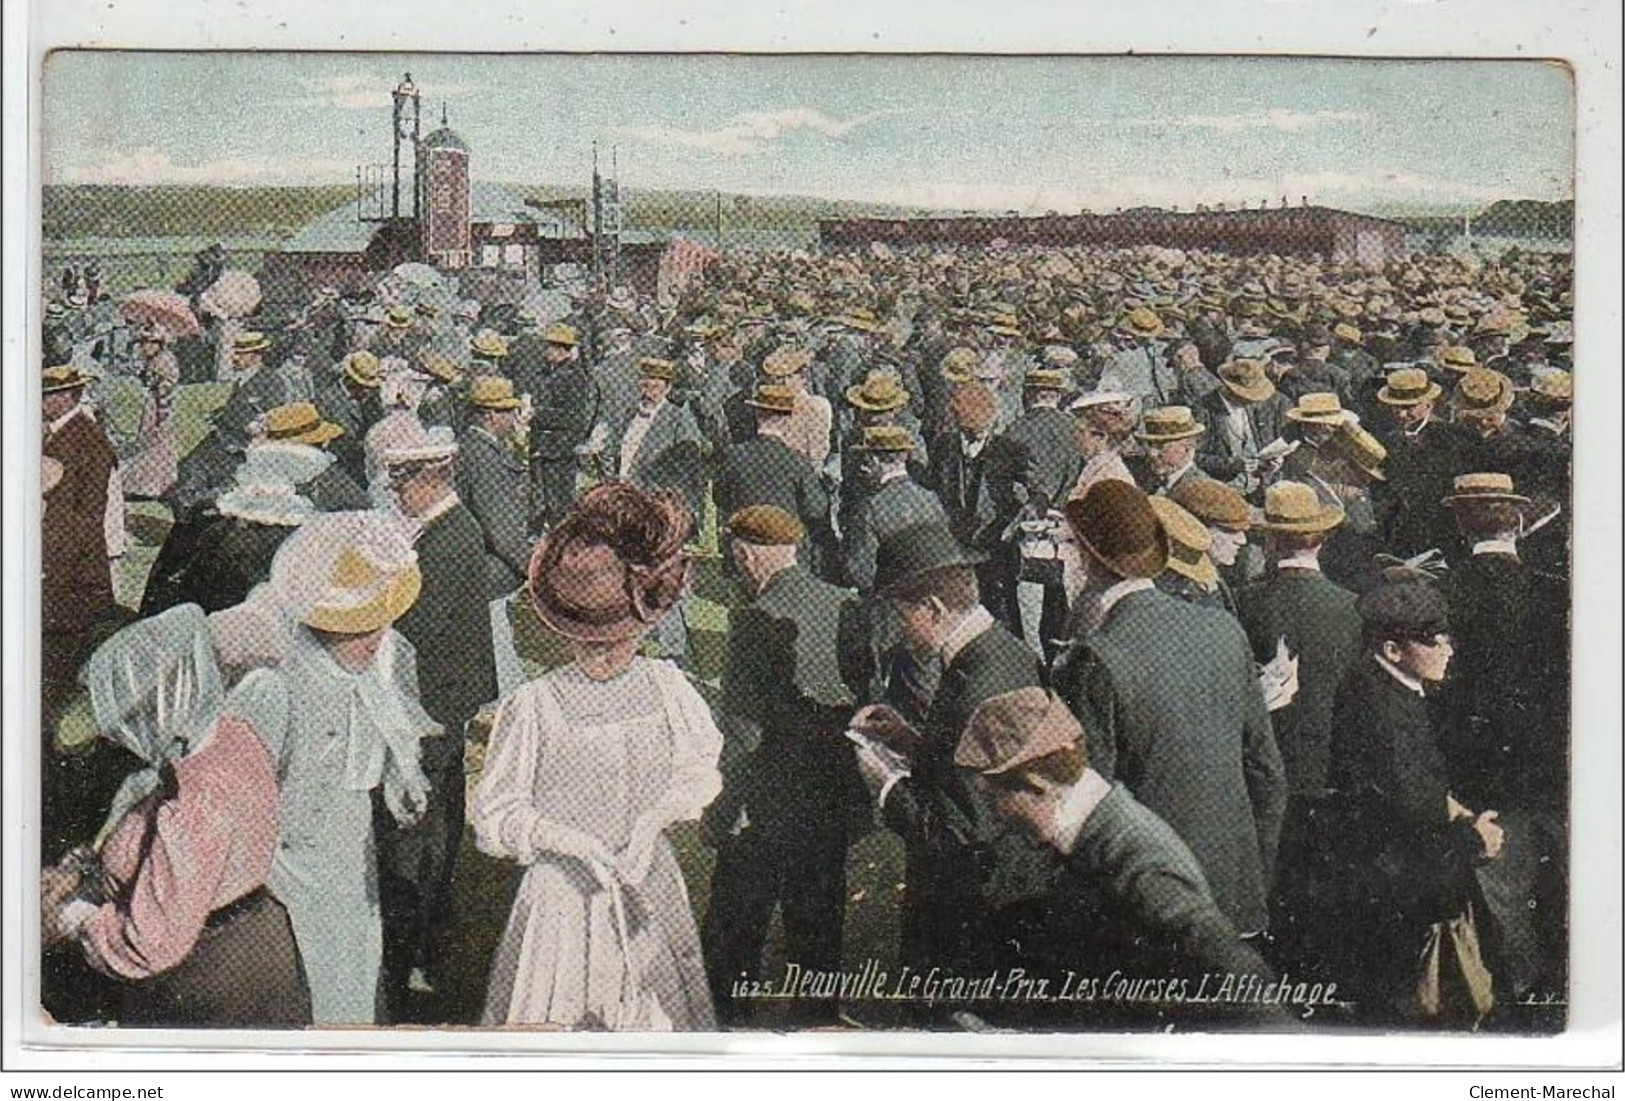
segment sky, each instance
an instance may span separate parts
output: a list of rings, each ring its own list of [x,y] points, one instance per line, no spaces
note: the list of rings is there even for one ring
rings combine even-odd
[[[1374,212],[1472,209],[1499,198],[1572,198],[1573,88],[1566,68],[1523,61],[1376,61],[1297,58],[1095,57],[177,53],[64,51],[50,55],[45,68],[42,131],[45,183],[296,185],[352,182],[357,164],[389,161],[389,92],[408,70],[423,95],[425,132],[446,116],[470,147],[475,178],[518,184],[582,186],[589,181],[595,141],[606,164],[612,146],[623,187],[815,196],[952,210],[1071,211],[1288,199]]]

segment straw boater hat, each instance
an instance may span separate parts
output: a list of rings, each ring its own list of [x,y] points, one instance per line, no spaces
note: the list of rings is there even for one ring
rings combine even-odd
[[[1363,335],[1358,328],[1346,322],[1341,322],[1333,325],[1332,335],[1338,339],[1350,344],[1359,345],[1363,343]]]
[[[907,428],[899,425],[878,425],[864,427],[862,440],[851,447],[855,451],[893,453],[910,453],[915,447],[915,440]]]
[[[1109,479],[1093,483],[1080,498],[1068,500],[1063,507],[1065,516],[1080,543],[1117,575],[1126,578],[1153,578],[1166,568],[1170,552],[1168,537],[1145,493],[1131,483]]]
[[[637,366],[640,377],[670,382],[674,382],[677,377],[677,366],[673,361],[655,357],[647,357],[639,360]]]
[[[1380,467],[1388,455],[1387,448],[1370,432],[1351,422],[1345,422],[1331,443],[1335,451],[1373,480],[1386,481],[1386,476]]]
[[[762,373],[772,378],[784,378],[798,374],[805,370],[812,360],[811,351],[787,344],[777,348],[764,359],[761,367]]]
[[[1531,503],[1530,498],[1516,493],[1513,480],[1508,474],[1485,472],[1460,475],[1454,479],[1452,493],[1443,498],[1441,503],[1447,507],[1455,507],[1480,503],[1508,503],[1526,506]]]
[[[1276,388],[1273,382],[1269,379],[1261,362],[1249,358],[1224,362],[1218,369],[1217,377],[1229,392],[1246,402],[1251,403],[1267,400],[1275,394]]]
[[[562,322],[555,322],[550,324],[542,331],[541,338],[544,343],[568,347],[575,347],[579,342],[579,336],[575,328]]]
[[[1109,405],[1125,405],[1133,401],[1133,395],[1122,391],[1105,391],[1097,390],[1081,393],[1067,404],[1067,411],[1076,413],[1092,408]]]
[[[70,365],[59,365],[45,368],[42,376],[44,393],[48,393],[82,388],[93,382],[93,377],[81,371],[78,367]]]
[[[1308,392],[1300,395],[1295,406],[1289,409],[1286,414],[1289,419],[1299,423],[1335,426],[1343,423],[1347,418],[1347,413],[1342,407],[1337,394],[1330,392]]]
[[[1344,512],[1340,507],[1323,503],[1312,487],[1299,482],[1279,481],[1266,490],[1262,521],[1254,525],[1261,530],[1288,533],[1313,533],[1331,530],[1344,522]]]
[[[1149,501],[1168,537],[1169,549],[1168,570],[1194,581],[1208,589],[1215,587],[1218,580],[1217,570],[1208,553],[1212,543],[1212,535],[1206,525],[1170,498],[1163,496],[1152,496]]]
[[[341,634],[367,634],[395,622],[413,606],[421,592],[421,574],[416,562],[393,570],[383,568],[358,547],[346,546],[338,554],[326,583],[326,590],[303,618],[305,624],[318,630]]]
[[[1210,527],[1233,532],[1246,532],[1255,522],[1254,511],[1240,492],[1228,484],[1209,478],[1186,478],[1169,493],[1169,497],[1189,513]]]
[[[1442,349],[1438,354],[1438,362],[1441,367],[1459,374],[1468,372],[1477,366],[1476,356],[1470,348],[1459,346],[1449,346]]]
[[[1452,395],[1452,401],[1458,412],[1504,411],[1510,408],[1515,398],[1515,390],[1510,380],[1500,372],[1485,368],[1477,368],[1465,374],[1456,385]]]
[[[544,625],[567,639],[588,643],[625,641],[645,632],[677,604],[688,585],[692,562],[683,548],[692,527],[687,508],[674,493],[647,493],[625,483],[608,483],[589,490],[553,530],[539,540],[528,565],[526,590],[533,612]]]
[[[727,519],[726,526],[730,534],[737,540],[760,546],[798,546],[806,536],[805,526],[798,518],[781,508],[771,505],[754,505],[736,511]]]
[[[965,347],[956,347],[948,352],[939,363],[939,370],[943,379],[952,384],[962,384],[975,380],[975,371],[979,358],[973,349]]]
[[[991,777],[1013,771],[1028,763],[1083,745],[1083,730],[1069,708],[1054,692],[1038,687],[1029,687],[989,697],[972,712],[954,752],[954,765]]]
[[[364,388],[375,389],[381,387],[381,362],[375,354],[364,349],[354,351],[346,355],[342,362],[344,376],[351,382]]]
[[[854,308],[834,319],[837,323],[851,329],[869,333],[878,332],[881,328],[873,311],[865,308]]]
[[[940,520],[923,522],[904,529],[881,543],[877,557],[874,584],[875,593],[883,597],[889,596],[908,583],[928,574],[951,568],[971,567],[985,562],[985,556],[959,543]]]
[[[899,377],[890,371],[870,370],[861,385],[849,386],[845,393],[846,401],[856,408],[873,412],[891,411],[902,407],[908,403],[909,394],[902,386]]]
[[[1572,402],[1572,377],[1569,372],[1558,368],[1542,367],[1533,369],[1530,373],[1531,382],[1528,389],[1531,397],[1540,399],[1552,405],[1566,405]]]
[[[522,400],[515,395],[512,379],[499,376],[480,376],[473,379],[469,395],[469,404],[476,408],[500,411],[514,410],[522,406]]]
[[[1154,338],[1163,335],[1165,328],[1164,323],[1152,309],[1142,306],[1127,311],[1119,325],[1117,331],[1143,337]]]
[[[1167,443],[1202,435],[1207,429],[1195,420],[1190,409],[1184,406],[1168,406],[1147,411],[1142,418],[1141,428],[1134,433],[1136,439],[1149,443]]]
[[[385,327],[393,329],[408,329],[414,324],[414,315],[412,310],[404,306],[392,306],[387,310],[384,320]]]
[[[1420,369],[1407,367],[1396,370],[1389,374],[1384,385],[1377,393],[1377,400],[1385,405],[1405,407],[1415,405],[1438,398],[1442,392],[1442,387],[1430,379],[1426,372]]]
[[[262,353],[270,349],[271,341],[264,333],[255,331],[246,331],[237,335],[233,340],[232,349],[234,354]]]
[[[431,379],[450,384],[456,384],[462,377],[462,370],[454,360],[440,352],[428,350],[418,357],[415,367],[417,372]]]
[[[793,415],[795,408],[795,393],[787,387],[765,383],[758,385],[752,397],[745,399],[746,405],[775,414]]]
[[[1063,392],[1070,388],[1070,379],[1067,372],[1059,370],[1034,369],[1029,371],[1024,380],[1024,387],[1028,389]]]
[[[479,332],[470,340],[470,349],[475,355],[488,359],[500,359],[506,357],[509,353],[507,342],[495,331],[487,329]]]
[[[264,439],[320,446],[344,434],[345,429],[338,424],[323,420],[314,404],[307,402],[294,402],[270,409],[263,415]]]
[[[986,330],[993,335],[1018,339],[1023,337],[1024,333],[1019,326],[1018,319],[1014,313],[1000,313],[994,315]]]

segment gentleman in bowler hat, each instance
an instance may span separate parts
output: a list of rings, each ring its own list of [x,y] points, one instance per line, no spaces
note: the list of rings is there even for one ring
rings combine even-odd
[[[1065,510],[1083,556],[1087,579],[1078,597],[1078,633],[1055,673],[1055,686],[1088,731],[1088,755],[1102,775],[1122,780],[1140,801],[1168,822],[1195,853],[1221,910],[1243,936],[1264,931],[1267,925],[1267,901],[1286,798],[1286,778],[1245,634],[1233,619],[1185,603],[1155,589],[1152,579],[1167,566],[1168,539],[1144,493],[1126,483],[1103,480]]]
[[[723,1024],[740,1023],[745,1005],[731,996],[736,981],[757,978],[773,907],[780,906],[785,930],[787,959],[811,971],[833,971],[840,966],[847,847],[860,814],[868,818],[868,803],[856,769],[852,745],[841,735],[852,706],[868,686],[861,609],[854,592],[819,581],[797,558],[807,531],[794,515],[769,503],[736,510],[726,522],[733,562],[751,595],[751,603],[733,612],[722,679],[723,791],[703,818],[718,854],[701,935],[714,1006]],[[828,1023],[833,1005],[816,1006],[812,1018]]]

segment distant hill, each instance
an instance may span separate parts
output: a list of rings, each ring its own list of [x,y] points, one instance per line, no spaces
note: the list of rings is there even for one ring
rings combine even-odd
[[[1533,200],[1503,200],[1495,202],[1471,215],[1471,228],[1475,234],[1538,238],[1565,238],[1573,236],[1574,204],[1572,200],[1549,202]],[[1450,216],[1430,216],[1397,217],[1419,232],[1446,234],[1462,232],[1464,215]]]
[[[113,185],[50,185],[43,190],[42,235],[48,240],[93,237],[282,237],[354,196],[351,186],[237,188],[197,186],[124,187]],[[872,216],[905,216],[927,212],[896,206],[795,196],[752,196],[721,194],[721,217],[728,231],[784,232],[810,236],[820,218]],[[717,196],[715,192],[624,189],[625,227],[657,230],[714,226],[717,216]],[[587,198],[590,189],[583,187],[509,185],[525,197],[543,201]]]

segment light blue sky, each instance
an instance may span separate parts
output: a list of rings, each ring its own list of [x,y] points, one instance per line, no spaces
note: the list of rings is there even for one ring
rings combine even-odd
[[[45,182],[306,184],[350,181],[356,164],[389,159],[388,92],[408,69],[424,94],[426,123],[437,124],[443,100],[453,127],[471,144],[476,177],[526,184],[584,184],[590,171],[592,141],[616,148],[625,186],[803,194],[955,209],[1069,210],[1290,198],[1366,210],[1471,208],[1498,198],[1572,196],[1573,91],[1565,69],[1534,62],[1434,62],[1295,59],[581,55],[183,54],[73,52],[54,54],[45,67]]]

